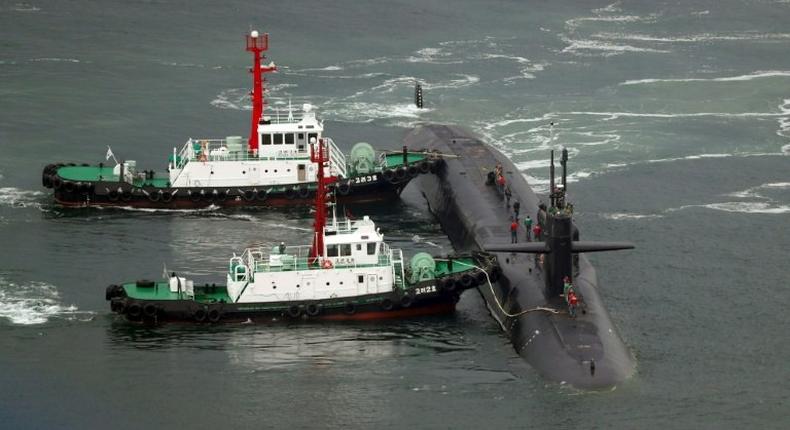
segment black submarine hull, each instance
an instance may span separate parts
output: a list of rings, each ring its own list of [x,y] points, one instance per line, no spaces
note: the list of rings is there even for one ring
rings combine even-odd
[[[491,313],[510,338],[515,350],[545,378],[584,389],[604,389],[616,386],[634,374],[636,363],[617,332],[597,290],[597,276],[595,270],[583,254],[579,255],[575,286],[583,298],[586,311],[571,319],[562,297],[546,298],[542,267],[535,255],[497,252],[502,274],[496,283],[478,287]],[[469,130],[456,126],[428,124],[418,126],[408,133],[403,142],[411,148],[433,150],[449,155],[436,175],[424,175],[414,181],[427,201],[430,211],[436,216],[457,251],[483,249],[485,245],[510,243],[510,211],[497,187],[486,183],[488,172],[492,171],[497,162],[501,164],[512,192],[512,201],[520,201],[520,218],[528,214],[535,219],[540,200],[512,162],[500,152],[476,137]],[[526,234],[522,224],[519,229],[519,242],[524,241]]]

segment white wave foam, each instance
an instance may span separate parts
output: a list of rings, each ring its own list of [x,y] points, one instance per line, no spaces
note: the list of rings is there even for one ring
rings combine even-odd
[[[459,59],[451,52],[443,48],[427,47],[428,48],[423,48],[415,52],[414,55],[405,58],[405,62],[416,63],[439,64],[461,64],[465,61],[463,59]]]
[[[24,3],[16,3],[16,4],[10,7],[9,10],[16,12],[21,12],[28,13],[37,12],[41,10],[42,9],[38,7],[30,4]]]
[[[767,198],[760,194],[760,190],[779,190],[790,189],[790,182],[777,182],[775,183],[767,183],[763,184],[740,191],[725,194],[726,196],[742,198]]]
[[[743,41],[766,40],[778,40],[780,41],[790,39],[790,33],[753,33],[721,34],[712,34],[708,33],[680,36],[658,36],[636,33],[624,33],[598,32],[590,36],[597,39],[621,41],[655,42],[662,43],[691,43],[721,41]]]
[[[22,325],[43,324],[53,317],[82,318],[92,316],[93,312],[81,312],[73,305],[65,306],[61,304],[59,294],[55,286],[42,282],[32,282],[20,285],[0,278],[0,318],[7,318],[11,323]]]
[[[98,206],[99,209],[107,209],[112,210],[119,209],[134,212],[157,213],[201,213],[212,212],[221,208],[218,206],[212,204],[204,208],[188,209],[177,209],[155,208],[148,208],[125,206],[120,206],[104,207]]]
[[[585,55],[585,51],[594,51],[603,52],[602,56],[608,56],[619,55],[628,52],[657,53],[669,53],[669,50],[653,48],[641,47],[623,44],[617,44],[607,43],[595,40],[583,40],[565,39],[564,41],[569,44],[560,52],[581,55]]]
[[[790,77],[790,71],[757,71],[749,74],[726,77],[708,78],[665,78],[667,79],[654,78],[635,80],[630,80],[620,83],[621,86],[661,83],[684,82],[729,82],[750,81],[756,79],[779,77]]]
[[[80,60],[71,58],[60,58],[50,57],[47,57],[43,58],[37,58],[31,59],[28,61],[35,62],[61,62],[76,63],[80,63]]]
[[[607,23],[632,23],[641,22],[646,23],[655,22],[658,16],[655,14],[651,14],[646,16],[632,15],[599,15],[598,16],[573,18],[566,21],[566,27],[573,31],[574,31],[583,23],[600,23],[598,22]],[[606,11],[603,9],[598,9],[592,12],[601,11]]]
[[[783,146],[782,146],[781,150],[783,154],[788,155],[790,155],[790,144],[788,144]]]
[[[603,112],[581,111],[574,111],[570,112],[557,113],[557,115],[580,115],[601,116],[606,117],[605,121],[618,119],[622,117],[635,118],[683,118],[706,117],[735,118],[747,118],[774,117],[787,115],[786,113],[768,112],[743,112],[737,113],[715,112],[676,113],[646,113],[624,112]]]
[[[678,209],[683,209],[697,207],[729,212],[740,213],[763,214],[779,214],[790,213],[790,206],[786,205],[778,205],[768,202],[724,202],[722,203],[715,203],[703,205],[691,205],[683,206]]]
[[[221,91],[210,103],[213,106],[222,109],[247,110],[251,110],[251,104],[250,97],[247,90],[242,88],[235,89],[229,89]]]
[[[5,206],[18,208],[33,207],[40,208],[42,203],[40,200],[44,193],[39,191],[20,190],[20,189],[13,187],[0,188],[0,206]]]
[[[645,214],[623,213],[604,213],[600,215],[606,219],[617,220],[624,220],[647,219],[653,219],[662,218],[665,216],[658,214]]]
[[[410,118],[415,119],[419,118],[419,115],[430,110],[425,108],[421,109],[412,104],[398,104],[394,105],[381,103],[363,102],[344,102],[332,108],[326,107],[327,116],[335,120],[354,122],[370,122],[379,119]]]
[[[297,72],[318,71],[338,71],[343,70],[343,67],[336,65],[330,65],[332,66],[328,66],[321,68],[309,68],[293,70],[292,72]]]

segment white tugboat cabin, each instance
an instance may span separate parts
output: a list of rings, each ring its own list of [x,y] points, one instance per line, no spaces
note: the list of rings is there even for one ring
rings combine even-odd
[[[311,263],[310,246],[275,246],[271,248],[249,248],[240,256],[230,258],[227,289],[231,301],[237,303],[257,303],[356,297],[371,294],[391,292],[398,288],[403,288],[404,270],[402,250],[389,247],[371,219],[366,216],[360,220],[346,220],[339,222],[334,219],[332,224],[324,227],[324,253],[318,264]]]
[[[310,160],[309,145],[322,138],[323,126],[310,105],[306,103],[301,111],[295,112],[290,106],[287,113],[276,112],[272,115],[264,115],[258,124],[257,131],[260,144],[257,150],[250,150],[240,136],[232,136],[225,139],[189,139],[179,152],[174,148],[168,167],[169,178],[172,187],[240,187],[282,185],[295,185],[316,182],[315,166]],[[346,158],[332,140],[328,138],[330,170],[341,179],[346,177]]]

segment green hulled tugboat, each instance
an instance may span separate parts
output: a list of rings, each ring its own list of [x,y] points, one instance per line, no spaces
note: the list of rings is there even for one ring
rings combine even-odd
[[[359,220],[338,220],[334,213],[331,222],[327,222],[327,205],[325,200],[329,186],[338,180],[333,176],[325,177],[324,172],[329,166],[330,154],[328,142],[323,139],[311,147],[311,160],[316,163],[317,181],[313,243],[307,246],[276,246],[246,249],[240,256],[234,254],[229,260],[226,285],[196,285],[190,280],[173,274],[162,281],[140,281],[107,287],[106,296],[112,310],[135,322],[156,322],[168,320],[182,320],[200,322],[239,321],[269,321],[284,318],[296,319],[311,318],[336,320],[392,318],[449,312],[453,310],[461,291],[494,281],[499,271],[495,259],[484,253],[448,258],[435,258],[425,253],[420,253],[412,257],[407,267],[401,250],[389,248],[374,222],[366,216]]]
[[[251,128],[246,144],[241,136],[231,136],[223,139],[191,138],[179,149],[174,147],[169,157],[166,173],[139,169],[133,160],[117,160],[109,147],[105,158],[109,163],[90,164],[60,163],[47,165],[42,172],[42,185],[53,190],[56,203],[69,207],[112,206],[172,209],[200,208],[210,206],[284,206],[309,205],[317,189],[315,168],[310,162],[309,146],[322,138],[327,142],[330,168],[339,181],[332,185],[340,202],[384,200],[398,195],[414,176],[435,171],[443,161],[435,154],[409,152],[407,148],[395,153],[377,153],[371,145],[363,142],[356,143],[347,158],[331,140],[323,136],[323,124],[309,104],[298,110],[288,107],[287,111],[265,111],[263,74],[277,70],[275,64],[261,65],[262,53],[268,49],[268,35],[252,31],[246,38],[246,49],[254,55]]]

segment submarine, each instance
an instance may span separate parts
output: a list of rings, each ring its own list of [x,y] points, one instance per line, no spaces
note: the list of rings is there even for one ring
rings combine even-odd
[[[592,242],[579,240],[579,231],[572,221],[573,206],[566,201],[567,181],[567,150],[561,151],[562,184],[554,184],[554,152],[552,151],[550,208],[543,203],[507,156],[482,141],[470,131],[460,126],[435,124],[420,124],[407,133],[403,142],[410,147],[443,153],[444,162],[435,175],[423,175],[414,182],[457,251],[488,251],[496,256],[499,266],[497,275],[478,288],[490,312],[510,339],[517,353],[546,379],[577,388],[595,390],[612,389],[632,376],[636,370],[636,362],[614,326],[600,296],[596,271],[583,253],[634,248],[628,242]],[[530,215],[542,228],[541,235],[526,243],[525,224],[517,220],[518,243],[510,243],[514,212],[509,202],[520,203],[520,218]]]

